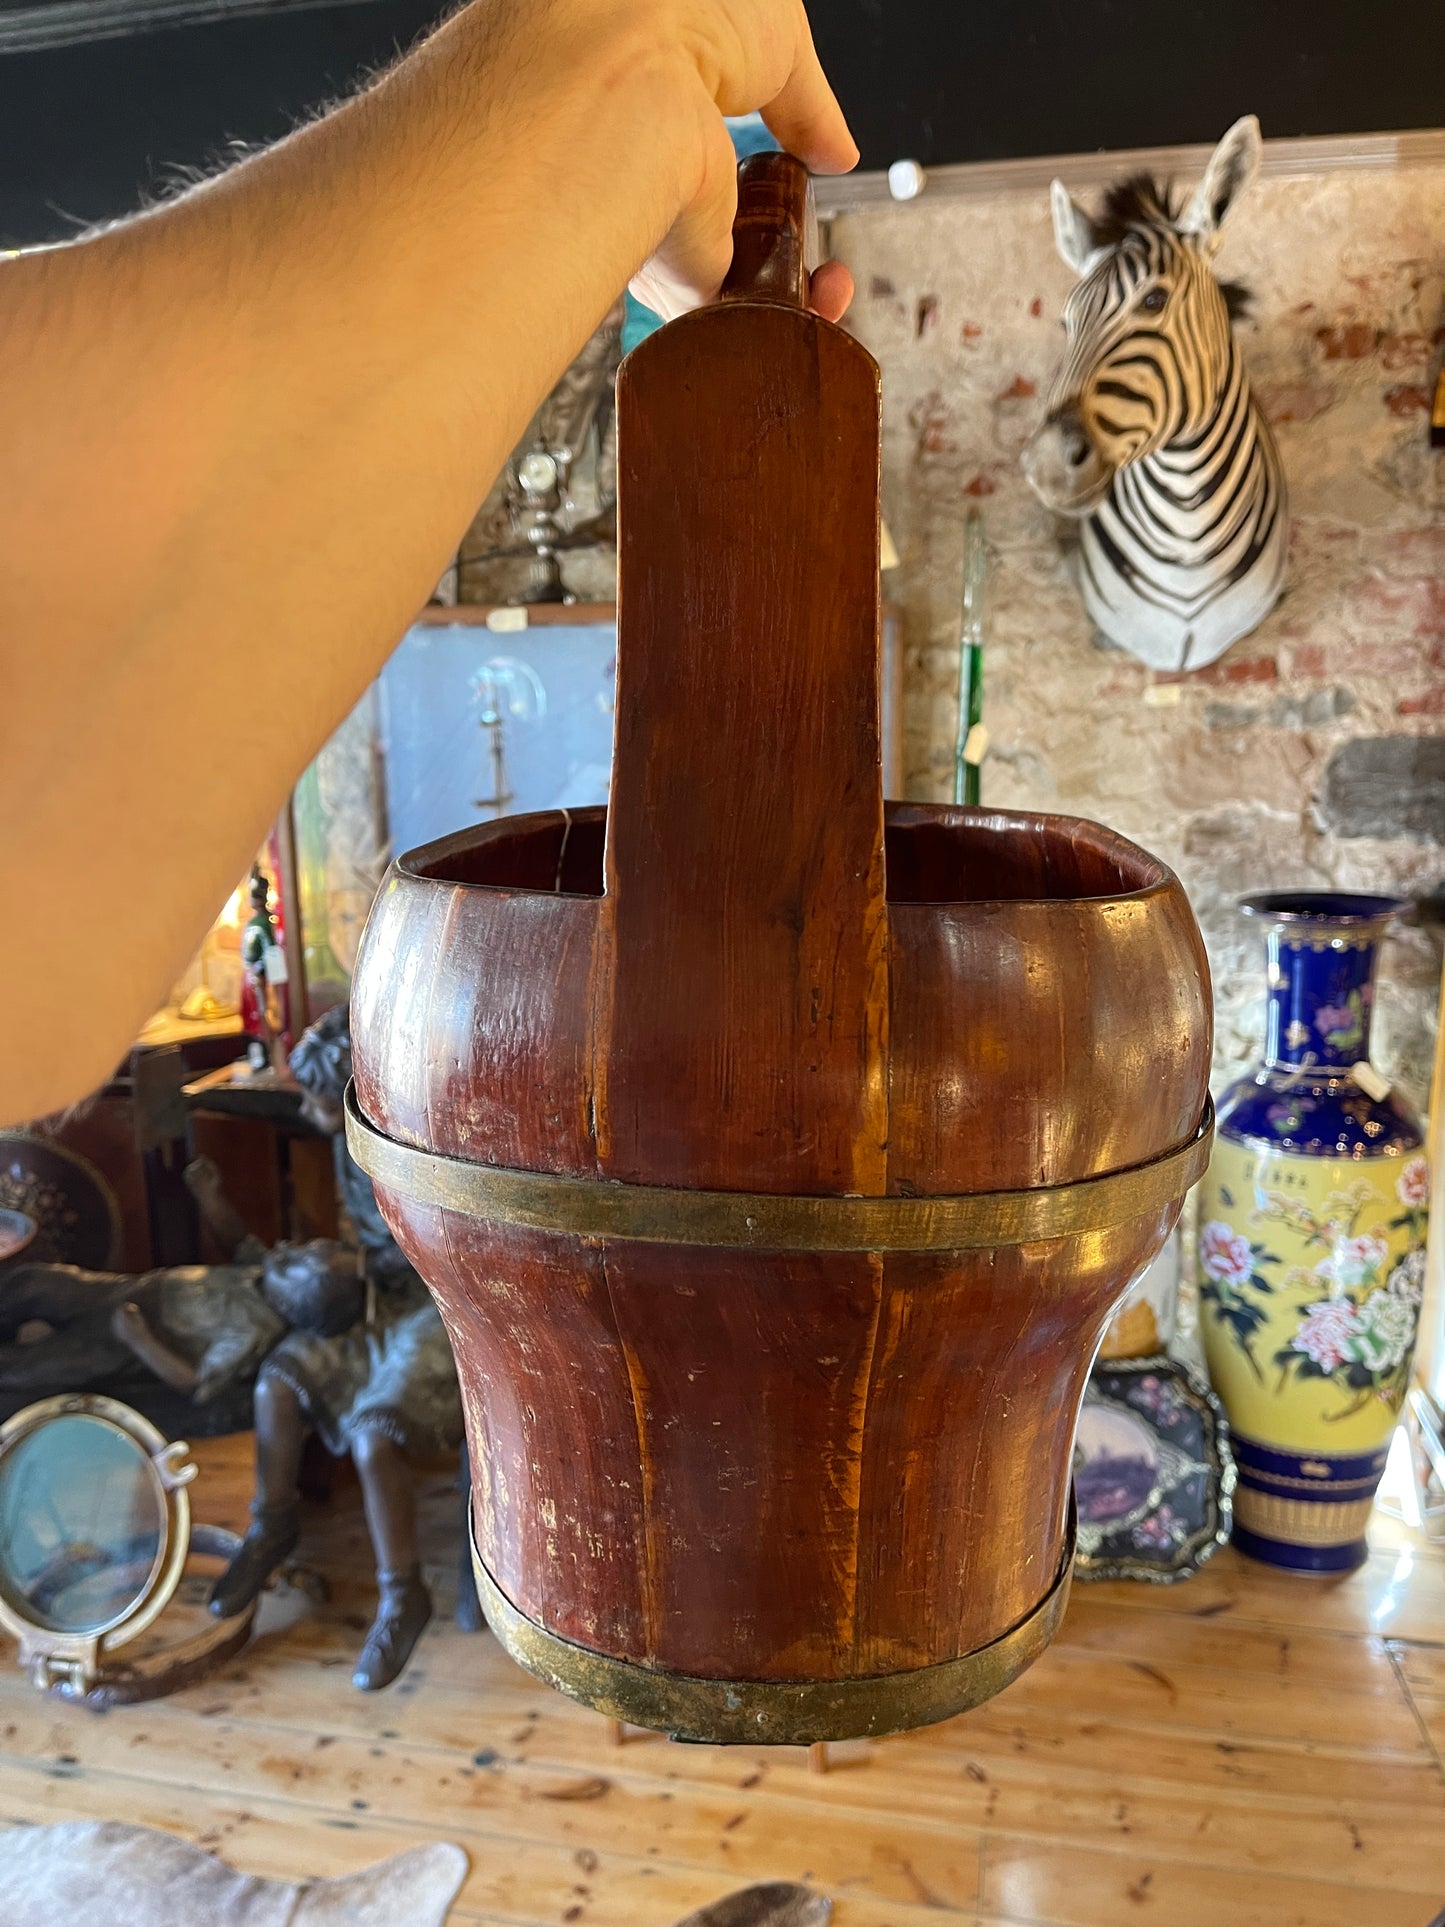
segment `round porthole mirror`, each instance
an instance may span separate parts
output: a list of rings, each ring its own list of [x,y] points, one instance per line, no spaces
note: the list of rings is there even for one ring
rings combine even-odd
[[[149,1595],[170,1535],[166,1493],[151,1459],[131,1434],[105,1419],[87,1414],[63,1414],[24,1435],[0,1460],[0,1591],[14,1611],[56,1632],[99,1635],[124,1624]]]
[[[67,1682],[79,1692],[88,1689],[100,1670],[103,1655],[140,1634],[163,1611],[179,1584],[191,1539],[187,1485],[195,1473],[184,1444],[170,1443],[144,1417],[118,1401],[90,1394],[47,1399],[15,1415],[0,1430],[0,1621],[20,1641],[21,1657],[41,1686]]]

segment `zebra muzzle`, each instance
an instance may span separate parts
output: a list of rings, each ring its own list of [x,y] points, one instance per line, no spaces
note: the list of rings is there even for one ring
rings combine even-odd
[[[1068,403],[1051,412],[1026,443],[1021,458],[1025,474],[1036,495],[1047,506],[1060,513],[1082,515],[1091,510],[1106,492],[1113,474],[1087,434],[1077,407]]]

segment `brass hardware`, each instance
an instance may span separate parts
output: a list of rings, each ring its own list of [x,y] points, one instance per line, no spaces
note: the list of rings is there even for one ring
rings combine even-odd
[[[208,1589],[204,1574],[183,1582],[181,1597],[191,1593],[190,1631],[145,1642],[139,1650],[116,1657],[104,1652],[87,1668],[52,1659],[43,1677],[33,1673],[34,1684],[54,1695],[102,1711],[121,1704],[135,1704],[175,1692],[203,1678],[235,1656],[250,1640],[259,1600],[226,1619],[197,1611],[195,1601]],[[189,1551],[192,1556],[229,1565],[242,1544],[239,1534],[202,1522],[192,1526]]]
[[[555,1689],[614,1720],[666,1732],[673,1738],[713,1744],[805,1745],[822,1741],[883,1736],[952,1717],[987,1701],[1018,1677],[1049,1645],[1062,1621],[1072,1578],[1076,1521],[1071,1498],[1064,1557],[1052,1585],[1038,1605],[1007,1633],[980,1649],[947,1661],[895,1673],[831,1680],[794,1681],[711,1679],[672,1673],[595,1651],[553,1633],[512,1605],[483,1563],[472,1534],[472,1558],[481,1603],[494,1635],[514,1660]]]
[[[1186,1142],[1143,1164],[1053,1187],[945,1196],[827,1197],[698,1190],[619,1183],[481,1165],[391,1139],[368,1123],[349,1085],[346,1096],[346,1137],[352,1157],[380,1187],[416,1203],[451,1210],[484,1220],[579,1236],[769,1251],[940,1251],[1033,1244],[1089,1232],[1163,1210],[1180,1199],[1206,1168],[1213,1134],[1213,1106],[1208,1101],[1199,1127]]]
[[[159,1520],[158,1547],[150,1573],[130,1603],[111,1620],[84,1632],[66,1632],[37,1622],[0,1585],[0,1627],[18,1641],[20,1661],[40,1689],[56,1688],[66,1697],[82,1697],[94,1687],[109,1653],[137,1637],[159,1617],[180,1584],[191,1540],[189,1486],[198,1469],[187,1461],[188,1444],[168,1441],[148,1420],[120,1401],[97,1394],[60,1394],[28,1406],[0,1425],[0,1461],[25,1439],[58,1417],[81,1415],[129,1439],[155,1483]]]

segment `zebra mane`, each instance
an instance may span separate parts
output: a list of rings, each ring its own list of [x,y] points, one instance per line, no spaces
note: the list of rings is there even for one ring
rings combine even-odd
[[[1099,212],[1091,217],[1091,235],[1096,248],[1113,248],[1121,245],[1131,231],[1165,228],[1175,233],[1182,202],[1176,200],[1172,179],[1160,183],[1154,175],[1141,171],[1108,186]],[[1219,279],[1218,284],[1232,322],[1248,316],[1254,292],[1244,283]]]
[[[1100,212],[1092,218],[1092,237],[1097,247],[1116,247],[1123,241],[1131,230],[1165,227],[1173,228],[1178,216],[1172,181],[1160,182],[1149,172],[1140,172],[1112,184],[1106,190]]]

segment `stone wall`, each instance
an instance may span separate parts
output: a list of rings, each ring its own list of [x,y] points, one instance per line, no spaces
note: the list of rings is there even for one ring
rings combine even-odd
[[[1293,540],[1287,592],[1265,624],[1206,670],[1179,678],[1153,672],[1095,639],[1073,586],[1064,530],[1027,490],[1017,462],[1062,344],[1058,315],[1072,278],[1055,254],[1043,188],[858,209],[833,220],[831,249],[852,267],[859,289],[850,324],[881,362],[885,382],[884,512],[902,557],[887,591],[904,608],[908,643],[907,792],[918,798],[951,795],[963,514],[973,504],[985,513],[987,546],[985,713],[993,744],[983,775],[986,802],[1095,816],[1137,839],[1179,870],[1206,934],[1217,982],[1220,1077],[1252,1056],[1261,1030],[1259,937],[1232,909],[1237,894],[1262,888],[1332,887],[1436,896],[1445,884],[1445,460],[1428,448],[1428,397],[1445,330],[1445,165],[1259,179],[1227,226],[1220,272],[1251,285],[1256,303],[1240,337],[1255,387],[1277,431],[1292,496]],[[1399,936],[1386,952],[1375,1057],[1419,1098],[1428,1078],[1440,960],[1439,929],[1426,923]]]

